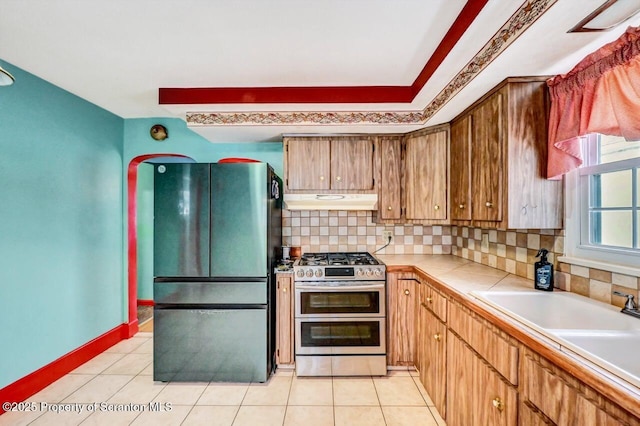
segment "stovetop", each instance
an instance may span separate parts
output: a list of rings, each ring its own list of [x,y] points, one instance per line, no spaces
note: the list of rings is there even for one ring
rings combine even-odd
[[[366,252],[333,252],[331,253],[307,253],[303,254],[297,263],[300,266],[333,266],[366,265],[379,265],[380,263],[370,254]]]
[[[337,252],[335,253],[306,253],[296,260],[293,265],[295,280],[307,282],[317,281],[321,282],[346,280],[361,281],[386,281],[386,266],[369,253],[365,252]]]

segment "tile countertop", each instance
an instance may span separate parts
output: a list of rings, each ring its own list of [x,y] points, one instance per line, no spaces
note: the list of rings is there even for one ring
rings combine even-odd
[[[470,298],[468,293],[472,291],[482,291],[495,290],[499,291],[534,290],[534,285],[533,281],[503,271],[452,255],[378,255],[377,258],[391,268],[395,266],[413,266],[432,276],[462,295]]]
[[[632,323],[632,327],[636,330],[635,321],[638,321],[637,333],[640,333],[640,321],[620,313],[618,308],[578,295],[561,291],[548,292],[536,291],[532,280],[516,276],[500,270],[473,262],[453,255],[378,255],[378,259],[385,263],[392,272],[401,270],[403,266],[415,267],[436,279],[462,298],[503,319],[547,346],[589,367],[590,371],[596,372],[605,377],[632,394],[634,399],[640,398],[640,389],[639,376],[634,365],[633,371],[622,371],[620,363],[609,360],[589,351],[587,347],[580,347],[567,340],[561,335],[555,335],[553,330],[547,330],[535,324],[520,321],[518,316],[478,299],[478,295],[487,292],[523,292],[528,291],[544,297],[538,297],[547,308],[551,304],[545,301],[544,295],[553,297],[562,294],[594,306],[588,310],[595,309],[618,315],[621,323]],[[628,354],[633,357],[638,356],[633,353]],[[626,359],[623,364],[629,364]]]

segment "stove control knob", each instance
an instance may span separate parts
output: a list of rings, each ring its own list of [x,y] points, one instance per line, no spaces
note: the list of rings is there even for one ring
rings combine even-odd
[[[323,274],[323,273],[321,269],[317,269],[315,272],[315,276],[317,277],[321,277]]]
[[[364,275],[364,271],[362,269],[358,269],[357,272],[357,276],[362,276]]]
[[[304,275],[305,275],[303,270],[301,269],[297,271],[297,276],[300,277],[304,277]]]
[[[365,273],[368,277],[372,275],[372,273],[371,269],[367,269]]]
[[[382,276],[382,271],[380,269],[376,269],[375,272],[375,276],[378,277]]]
[[[313,270],[309,269],[311,270],[307,270],[306,272],[306,276],[309,277],[313,277]]]

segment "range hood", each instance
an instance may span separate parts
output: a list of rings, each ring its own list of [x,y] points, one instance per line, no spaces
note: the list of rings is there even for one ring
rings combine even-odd
[[[378,198],[377,194],[284,194],[284,208],[290,210],[377,210],[377,204]]]

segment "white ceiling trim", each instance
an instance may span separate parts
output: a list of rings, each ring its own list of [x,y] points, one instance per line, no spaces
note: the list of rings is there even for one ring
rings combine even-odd
[[[206,126],[263,125],[349,125],[357,124],[376,125],[423,125],[448,102],[452,99],[490,64],[496,58],[503,52],[558,0],[527,0],[521,6],[467,64],[423,110],[409,111],[381,111],[307,112],[263,112],[259,111],[227,112],[186,112],[186,125],[195,127]]]

